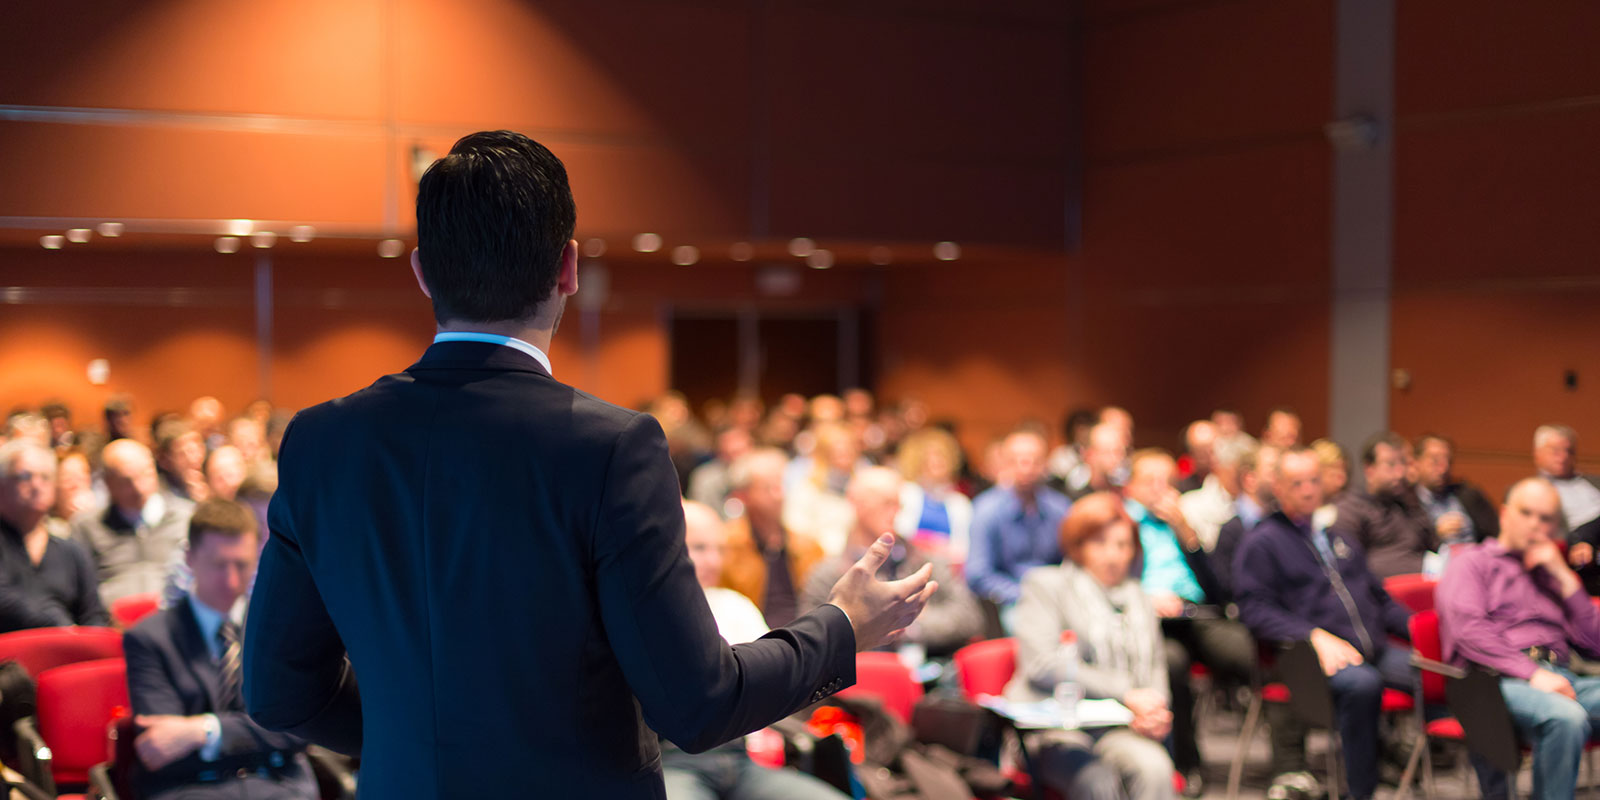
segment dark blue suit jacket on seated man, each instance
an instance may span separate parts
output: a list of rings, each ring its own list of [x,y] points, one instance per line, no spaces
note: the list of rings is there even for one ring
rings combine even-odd
[[[664,795],[656,731],[688,751],[701,751],[771,723],[854,682],[855,637],[845,612],[828,604],[755,642],[729,647],[721,638],[687,555],[679,490],[663,432],[654,418],[609,405],[558,382],[531,355],[500,343],[436,342],[414,366],[350,396],[301,411],[288,428],[245,640],[246,698],[255,720],[363,759],[358,785],[364,798],[476,798],[514,791],[552,797],[656,798]]]

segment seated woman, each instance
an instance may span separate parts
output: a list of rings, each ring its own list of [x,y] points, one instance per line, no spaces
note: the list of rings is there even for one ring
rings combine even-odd
[[[1174,766],[1162,742],[1172,727],[1165,653],[1159,622],[1138,582],[1128,574],[1139,542],[1121,500],[1111,493],[1094,493],[1076,502],[1061,526],[1061,547],[1068,560],[1060,566],[1037,567],[1024,575],[1013,627],[1018,644],[1017,673],[1006,689],[1008,698],[1031,701],[1050,697],[1063,674],[1057,657],[1061,634],[1070,631],[1076,635],[1080,660],[1076,675],[1086,697],[1118,699],[1134,713],[1130,726],[1030,733],[1026,744],[1035,757],[1043,783],[1071,798],[1172,799]]]
[[[900,512],[895,519],[895,531],[930,553],[938,555],[953,566],[963,565],[967,553],[973,503],[954,488],[961,457],[959,445],[951,434],[939,428],[926,428],[910,435],[901,445],[898,457],[900,472],[905,479],[901,492]]]

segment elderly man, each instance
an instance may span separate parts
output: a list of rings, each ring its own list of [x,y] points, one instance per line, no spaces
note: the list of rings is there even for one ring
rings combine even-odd
[[[1182,494],[1200,489],[1212,472],[1215,446],[1218,440],[1215,425],[1208,420],[1197,420],[1186,426],[1184,439],[1186,452],[1190,462],[1191,472],[1179,481],[1177,487]]]
[[[800,590],[813,569],[825,557],[821,546],[807,534],[789,530],[782,524],[781,513],[784,500],[783,474],[788,460],[781,450],[762,448],[748,453],[732,463],[727,475],[736,512],[728,522],[725,562],[721,571],[721,585],[742,593],[760,608],[768,625],[786,626],[798,616]]]
[[[51,536],[46,522],[56,499],[57,460],[53,452],[30,440],[13,440],[0,446],[0,633],[27,628],[78,625],[108,625],[110,620],[100,600],[94,570],[86,553],[76,543]]]
[[[1454,443],[1446,437],[1429,433],[1418,438],[1415,447],[1416,496],[1432,521],[1443,546],[1477,542],[1499,535],[1499,526],[1494,506],[1479,488],[1453,474]]]
[[[1371,799],[1378,783],[1378,751],[1381,698],[1385,686],[1408,690],[1415,684],[1407,648],[1390,643],[1391,636],[1409,640],[1409,613],[1385,593],[1379,579],[1371,570],[1359,543],[1346,533],[1327,527],[1312,515],[1321,506],[1320,463],[1314,451],[1298,446],[1286,450],[1279,460],[1274,492],[1279,508],[1246,536],[1233,567],[1240,618],[1260,641],[1283,643],[1310,640],[1329,679],[1344,755],[1349,794],[1356,800]],[[1303,747],[1281,746],[1275,734],[1274,769],[1280,780],[1306,776]]]
[[[926,564],[932,564],[933,579],[942,587],[932,598],[923,614],[905,632],[902,641],[923,646],[929,655],[947,656],[982,633],[983,621],[982,611],[968,589],[952,577],[945,561],[924,551],[913,542],[897,535],[895,545],[878,574],[883,580],[895,580],[914,574]],[[807,581],[802,602],[806,610],[826,602],[832,587],[881,535],[894,530],[894,519],[899,512],[902,480],[898,472],[886,467],[871,467],[856,471],[847,489],[847,497],[855,512],[855,520],[844,552],[820,563]]]
[[[1260,439],[1261,444],[1283,449],[1300,444],[1302,425],[1299,415],[1291,409],[1279,406],[1269,411]]]
[[[687,497],[715,510],[720,514],[726,515],[725,502],[732,491],[728,475],[731,465],[753,448],[753,438],[748,428],[730,427],[719,432],[716,437],[716,457],[697,467],[690,473],[687,489]]]
[[[1177,466],[1171,456],[1162,450],[1141,450],[1132,457],[1125,501],[1126,511],[1136,525],[1142,564],[1141,584],[1162,624],[1173,713],[1172,744],[1174,765],[1186,775],[1186,792],[1196,797],[1204,790],[1200,777],[1201,761],[1193,718],[1194,697],[1189,681],[1191,663],[1203,663],[1224,680],[1247,684],[1255,664],[1255,645],[1246,629],[1236,621],[1215,617],[1196,617],[1196,606],[1225,606],[1230,599],[1218,584],[1201,541],[1180,510],[1178,495],[1173,485]]]
[[[1590,568],[1595,561],[1595,548],[1600,542],[1600,476],[1579,473],[1576,468],[1577,434],[1573,429],[1564,425],[1543,425],[1536,430],[1534,441],[1534,461],[1538,473],[1553,485],[1561,500],[1558,533],[1565,536],[1570,545],[1571,564],[1583,569],[1586,584],[1591,593],[1600,587],[1600,571]]]
[[[751,762],[742,737],[706,752],[691,754],[662,741],[662,766],[668,800],[715,800],[722,797],[755,800],[845,800],[846,796],[813,777],[791,769],[767,769]],[[685,537],[688,554],[722,638],[734,644],[756,640],[768,633],[768,627],[754,604],[744,594],[718,585],[723,577],[725,530],[719,515],[710,507],[694,501],[684,501]],[[776,479],[781,481],[781,467]]]
[[[117,439],[106,446],[102,454],[104,480],[109,496],[109,503],[78,515],[72,522],[72,538],[88,551],[98,570],[101,599],[108,606],[120,598],[134,594],[160,592],[165,582],[169,566],[184,543],[193,504],[161,490],[152,454],[145,445],[130,439]]]
[[[1439,543],[1433,521],[1423,508],[1407,479],[1409,451],[1405,440],[1393,433],[1385,432],[1370,437],[1363,445],[1364,483],[1342,496],[1335,506],[1338,515],[1331,527],[1361,546],[1374,573],[1382,580],[1396,575],[1422,573],[1426,554],[1438,549]]]
[[[1600,722],[1600,677],[1574,675],[1569,666],[1574,649],[1591,658],[1600,656],[1600,616],[1578,578],[1564,560],[1556,542],[1562,500],[1556,488],[1545,478],[1528,478],[1513,486],[1501,511],[1498,537],[1454,551],[1436,593],[1444,657],[1457,665],[1474,664],[1500,673],[1502,691],[1517,729],[1533,748],[1533,797],[1542,800],[1574,798],[1580,761],[1587,741]]]
[[[1090,429],[1087,446],[1084,452],[1084,465],[1087,469],[1087,476],[1082,484],[1066,493],[1068,499],[1075,500],[1096,492],[1106,491],[1120,493],[1124,481],[1123,471],[1127,463],[1128,449],[1127,441],[1122,429],[1116,425],[1100,423]]]
[[[1183,490],[1184,482],[1179,481],[1179,488],[1183,493],[1180,499],[1180,509],[1208,552],[1216,548],[1222,527],[1237,514],[1237,498],[1241,491],[1240,480],[1240,464],[1245,455],[1256,451],[1253,443],[1248,437],[1236,436],[1218,441],[1207,448],[1209,462],[1208,473],[1197,489]]]
[[[1258,445],[1244,437],[1238,437],[1242,452],[1238,456],[1237,474],[1239,490],[1232,505],[1233,515],[1220,528],[1215,546],[1211,550],[1211,563],[1219,583],[1230,596],[1234,593],[1233,561],[1244,538],[1262,520],[1276,510],[1273,490],[1280,450],[1275,447]]]
[[[1043,437],[1030,430],[1019,430],[1009,435],[1000,447],[1000,467],[1010,480],[982,493],[975,499],[966,572],[967,583],[975,593],[992,601],[1004,611],[1014,604],[1020,595],[1020,579],[1026,570],[1035,566],[1060,563],[1058,530],[1072,503],[1066,496],[1044,485],[1047,446]]]

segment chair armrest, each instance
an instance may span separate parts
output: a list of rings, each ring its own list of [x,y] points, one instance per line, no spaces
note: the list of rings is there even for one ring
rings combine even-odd
[[[352,800],[356,797],[357,780],[349,759],[319,746],[313,745],[307,748],[306,753],[319,787],[334,787],[334,797],[338,800]]]
[[[1435,660],[1412,654],[1410,661],[1411,665],[1422,670],[1442,675],[1448,678],[1461,679],[1466,677],[1467,671],[1461,668]]]
[[[14,722],[14,729],[18,742],[18,763],[15,770],[27,780],[42,789],[50,796],[56,796],[57,792],[53,776],[53,754],[40,735],[34,717],[25,717]]]
[[[119,796],[116,790],[111,774],[109,761],[93,766],[89,771],[89,790],[86,796],[91,800],[119,800]]]

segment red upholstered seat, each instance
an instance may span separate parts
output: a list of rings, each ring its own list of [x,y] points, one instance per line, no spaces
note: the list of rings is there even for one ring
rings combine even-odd
[[[131,628],[143,619],[159,609],[159,593],[148,593],[132,595],[118,599],[111,604],[110,612],[113,619],[119,627],[126,629]]]
[[[1460,740],[1464,738],[1464,731],[1459,721],[1453,717],[1447,717],[1434,720],[1427,723],[1425,728],[1427,736],[1437,738]]]
[[[1414,612],[1430,611],[1434,609],[1434,597],[1437,581],[1419,574],[1394,575],[1384,581],[1384,589],[1396,602]]]
[[[1414,707],[1414,700],[1411,695],[1401,691],[1385,688],[1381,702],[1381,713],[1402,713],[1411,711]]]
[[[1279,683],[1271,683],[1262,687],[1261,692],[1261,697],[1264,702],[1275,703],[1288,703],[1290,699],[1290,693],[1286,685]]]
[[[19,630],[0,634],[0,660],[15,660],[36,677],[48,669],[78,662],[110,658],[120,658],[123,654],[121,632],[112,628],[90,627],[57,627]]]
[[[856,667],[857,679],[855,686],[840,692],[839,696],[871,695],[881,700],[886,710],[896,715],[901,721],[909,724],[913,708],[924,693],[922,685],[916,682],[911,672],[896,654],[883,652],[865,652],[858,654]]]
[[[85,784],[91,767],[108,759],[107,731],[115,710],[129,706],[125,662],[119,657],[66,665],[43,671],[37,678],[37,717],[39,735],[53,752],[52,771],[58,785]]]
[[[963,647],[953,655],[963,693],[967,698],[972,699],[980,695],[1000,695],[1016,671],[1017,644],[1014,638],[1001,638],[976,643]]]

